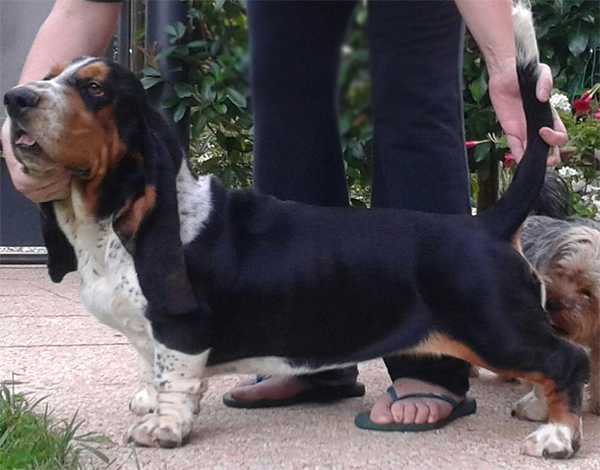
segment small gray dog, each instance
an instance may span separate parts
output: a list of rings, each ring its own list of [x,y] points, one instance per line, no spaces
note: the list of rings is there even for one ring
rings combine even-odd
[[[555,172],[548,172],[545,186],[533,215],[528,217],[522,228],[521,239],[523,253],[544,281],[546,288],[546,306],[552,325],[558,333],[588,349],[591,363],[591,380],[589,386],[589,410],[600,415],[600,223],[592,220],[571,216],[568,191],[565,183]],[[539,390],[535,389],[516,403],[512,414],[521,418],[538,421],[547,420],[547,406]]]

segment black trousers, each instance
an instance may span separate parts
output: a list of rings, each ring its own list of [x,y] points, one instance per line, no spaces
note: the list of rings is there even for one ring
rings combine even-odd
[[[462,62],[464,25],[453,1],[379,1],[369,0],[367,29],[371,66],[375,147],[372,206],[404,208],[443,213],[464,213],[470,210],[468,191],[468,172],[464,148],[462,99]],[[255,184],[260,191],[285,199],[326,206],[347,206],[348,198],[337,121],[337,77],[341,46],[355,1],[263,1],[249,0],[248,7],[251,52],[252,92],[255,123]],[[408,356],[395,356],[384,359],[391,378],[410,377],[441,385],[458,394],[465,394],[468,388],[468,364],[453,358],[419,358]],[[311,375],[308,379],[323,384],[347,383],[356,380],[357,369],[353,367]]]

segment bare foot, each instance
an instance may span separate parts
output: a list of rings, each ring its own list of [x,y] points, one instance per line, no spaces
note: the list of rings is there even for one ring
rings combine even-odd
[[[390,396],[386,393],[379,398],[371,410],[370,415],[371,421],[378,424],[400,423],[405,424],[415,424],[434,423],[447,417],[452,411],[452,405],[442,400],[431,398],[409,398],[392,403]],[[459,402],[464,398],[451,393],[445,388],[415,379],[401,378],[394,381],[394,388],[399,398],[407,395],[417,393],[431,393],[449,396]]]
[[[238,384],[230,393],[233,399],[243,402],[252,402],[265,399],[270,400],[282,400],[294,397],[305,390],[309,388],[308,384],[300,378],[296,376],[270,376],[257,383],[254,379]]]

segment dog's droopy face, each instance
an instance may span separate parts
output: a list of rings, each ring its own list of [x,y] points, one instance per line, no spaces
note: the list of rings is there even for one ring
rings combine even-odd
[[[132,74],[97,58],[81,58],[65,67],[57,67],[43,80],[16,87],[6,93],[4,100],[11,122],[11,140],[16,158],[31,172],[38,172],[56,166],[65,167],[82,179],[91,180],[102,177],[127,153],[132,142],[131,135],[139,126],[136,116],[140,115],[139,110],[145,99],[142,87]]]

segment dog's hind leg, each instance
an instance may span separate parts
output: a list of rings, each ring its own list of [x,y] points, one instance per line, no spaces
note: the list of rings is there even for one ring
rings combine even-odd
[[[143,417],[128,430],[128,440],[144,446],[176,447],[182,445],[189,437],[192,430],[194,415],[198,410],[200,401],[206,389],[206,382],[203,378],[209,351],[192,355],[176,351],[155,341],[154,376],[155,384],[158,394],[158,406],[154,412]]]
[[[450,355],[502,374],[506,374],[526,380],[541,387],[548,409],[549,423],[541,426],[526,438],[522,447],[522,452],[533,456],[555,458],[569,458],[579,449],[581,436],[581,412],[583,385],[589,373],[589,364],[587,356],[583,349],[567,341],[553,335],[549,326],[541,322],[538,326],[520,324],[515,317],[497,315],[488,318],[500,318],[508,324],[501,325],[503,332],[508,333],[505,338],[498,335],[498,325],[488,325],[485,331],[494,332],[494,337],[481,334],[472,341],[459,341],[442,334],[434,334],[413,350],[418,353],[433,353]],[[539,317],[543,318],[541,310]]]

